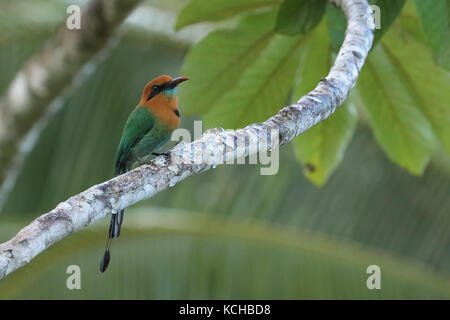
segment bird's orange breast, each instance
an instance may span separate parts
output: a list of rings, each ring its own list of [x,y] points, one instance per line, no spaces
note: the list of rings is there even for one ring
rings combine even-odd
[[[178,128],[180,124],[180,120],[178,106],[178,98],[169,96],[167,95],[161,94],[156,96],[149,101],[144,104],[145,107],[149,108],[155,117],[164,124],[171,130]]]

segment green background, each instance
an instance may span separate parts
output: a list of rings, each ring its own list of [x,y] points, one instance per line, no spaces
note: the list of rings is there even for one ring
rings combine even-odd
[[[376,143],[366,121],[360,121],[341,164],[325,186],[318,188],[305,178],[292,149],[286,146],[280,150],[280,171],[274,176],[260,176],[258,166],[242,165],[226,165],[190,178],[126,211],[122,236],[113,243],[111,265],[104,275],[97,270],[106,240],[108,221],[104,219],[82,231],[64,239],[0,282],[0,299],[107,299],[228,299],[316,299],[387,299],[450,298],[450,166],[448,157],[438,151],[421,177],[413,176],[390,161]],[[94,75],[70,96],[62,109],[49,123],[29,157],[0,215],[0,242],[6,241],[32,220],[71,196],[112,176],[115,152],[125,120],[136,104],[145,83],[159,74],[178,75],[187,49],[145,40],[132,34],[126,34],[124,39],[99,66]],[[13,25],[18,35],[12,39],[3,28],[4,37],[0,37],[0,92],[4,91],[21,64],[52,35],[61,13],[55,13],[56,19],[31,30],[0,19],[0,23]],[[381,269],[381,290],[368,290],[366,267],[377,264]],[[68,265],[78,265],[81,269],[81,290],[67,290]],[[190,129],[196,116],[183,117],[182,127]]]

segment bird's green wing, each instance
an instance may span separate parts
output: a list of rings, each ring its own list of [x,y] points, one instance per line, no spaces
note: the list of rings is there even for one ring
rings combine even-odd
[[[116,175],[121,174],[128,170],[127,165],[127,161],[130,155],[132,148],[153,128],[155,120],[153,116],[147,108],[138,106],[130,115],[125,125],[122,135],[117,154],[116,163]]]

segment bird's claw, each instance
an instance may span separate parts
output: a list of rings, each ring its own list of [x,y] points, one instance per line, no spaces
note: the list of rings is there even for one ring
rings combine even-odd
[[[154,152],[152,152],[152,155],[157,156],[163,156],[167,162],[168,161],[171,159],[170,154],[169,152],[160,153]]]

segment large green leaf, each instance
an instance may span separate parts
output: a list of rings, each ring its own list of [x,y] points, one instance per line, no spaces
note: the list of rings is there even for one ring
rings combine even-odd
[[[326,9],[326,17],[327,25],[331,43],[333,50],[337,52],[340,48],[343,42],[345,37],[346,23],[346,17],[342,10],[333,5],[329,3]]]
[[[305,175],[314,183],[320,186],[324,184],[330,175],[341,162],[347,146],[350,141],[354,131],[357,118],[353,106],[344,105],[337,110],[334,114],[324,121],[311,128],[295,139],[294,144],[296,156],[305,168]],[[325,77],[331,66],[331,50],[328,37],[324,28],[320,28],[312,36],[303,49],[305,53],[301,66],[299,70],[300,81],[294,92],[294,98],[298,99],[302,96],[315,88],[319,79]]]
[[[352,105],[343,105],[332,115],[329,118],[310,129],[295,139],[294,144],[296,155],[299,160],[305,167],[304,172],[306,176],[316,185],[321,186],[325,184],[331,174],[338,166],[342,160],[346,149],[353,135],[357,118],[356,111]]]
[[[193,80],[180,90],[181,100],[187,113],[204,113],[207,126],[215,126],[236,127],[245,125],[251,122],[264,120],[275,113],[285,102],[293,81],[300,56],[301,38],[277,34],[273,31],[276,15],[276,9],[270,12],[246,17],[235,29],[214,32],[192,48],[180,73],[188,76]]]
[[[218,99],[213,108],[204,117],[205,123],[207,127],[221,126],[232,128],[241,127],[256,122],[263,121],[273,115],[282,108],[292,87],[297,67],[299,66],[300,52],[302,48],[303,38],[279,35],[275,35],[268,45],[246,70],[235,81],[235,86]]]
[[[316,26],[320,21],[325,11],[327,0],[284,0],[283,4],[281,5],[276,24],[276,31],[281,33],[290,35],[305,34]]]
[[[364,70],[361,72],[357,86],[363,102],[369,114],[370,121],[376,138],[391,160],[414,174],[421,174],[428,162],[435,146],[435,138],[430,124],[423,114],[420,108],[420,102],[411,94],[398,71],[396,63],[390,59],[390,57],[382,47],[375,47],[366,62]]]
[[[264,7],[273,6],[280,4],[282,0],[209,0],[206,2],[203,0],[193,0],[179,13],[175,29],[178,30],[186,26],[200,22],[221,20],[248,10]]]
[[[415,0],[418,14],[420,16],[423,29],[434,51],[435,56],[438,63],[450,71],[450,0]]]
[[[394,71],[399,77],[408,93],[431,124],[434,132],[448,153],[450,153],[450,92],[448,89],[450,81],[450,72],[446,71],[435,64],[433,58],[419,34],[417,19],[406,18],[400,20],[382,40],[383,48],[395,69]]]
[[[235,87],[235,83],[242,73],[259,55],[275,35],[273,28],[276,15],[276,11],[254,15],[244,18],[234,30],[222,30],[213,32],[191,48],[185,60],[180,73],[190,77],[192,81],[188,81],[185,85],[180,88],[180,100],[183,106],[183,112],[189,114],[201,114],[211,108],[218,98]]]
[[[392,24],[400,13],[405,3],[405,0],[374,0],[370,1],[371,6],[372,5],[378,6],[380,10],[380,29],[375,29],[374,36],[373,46],[375,46],[382,37],[389,29]]]
[[[421,111],[430,123],[435,134],[441,141],[446,150],[450,153],[450,119],[448,101],[450,97],[447,89],[449,78],[449,74],[438,68],[433,62],[424,42],[422,34],[418,25],[418,21],[414,16],[414,7],[406,6],[407,14],[401,16],[382,40],[385,56],[391,65],[391,74],[386,74],[375,66],[376,71],[382,79],[378,82],[386,83],[385,95],[393,95],[392,91],[398,91],[398,89],[388,88],[387,83],[401,87],[402,95],[406,95],[413,102],[412,106]],[[329,31],[334,50],[340,47],[343,38],[342,29],[343,23],[343,16],[336,8],[329,6],[327,13]],[[358,80],[358,86],[367,86],[364,82],[367,77],[363,76]],[[370,65],[363,68],[363,74],[369,72]],[[399,11],[401,7],[399,2],[392,2]],[[431,145],[424,149],[432,149]],[[398,107],[397,101],[392,102]],[[382,12],[382,27],[384,17]],[[413,170],[417,173],[422,170]],[[374,62],[369,59],[369,64]],[[375,105],[374,100],[370,104]],[[393,17],[392,13],[388,17]],[[379,133],[375,135],[380,137]]]

